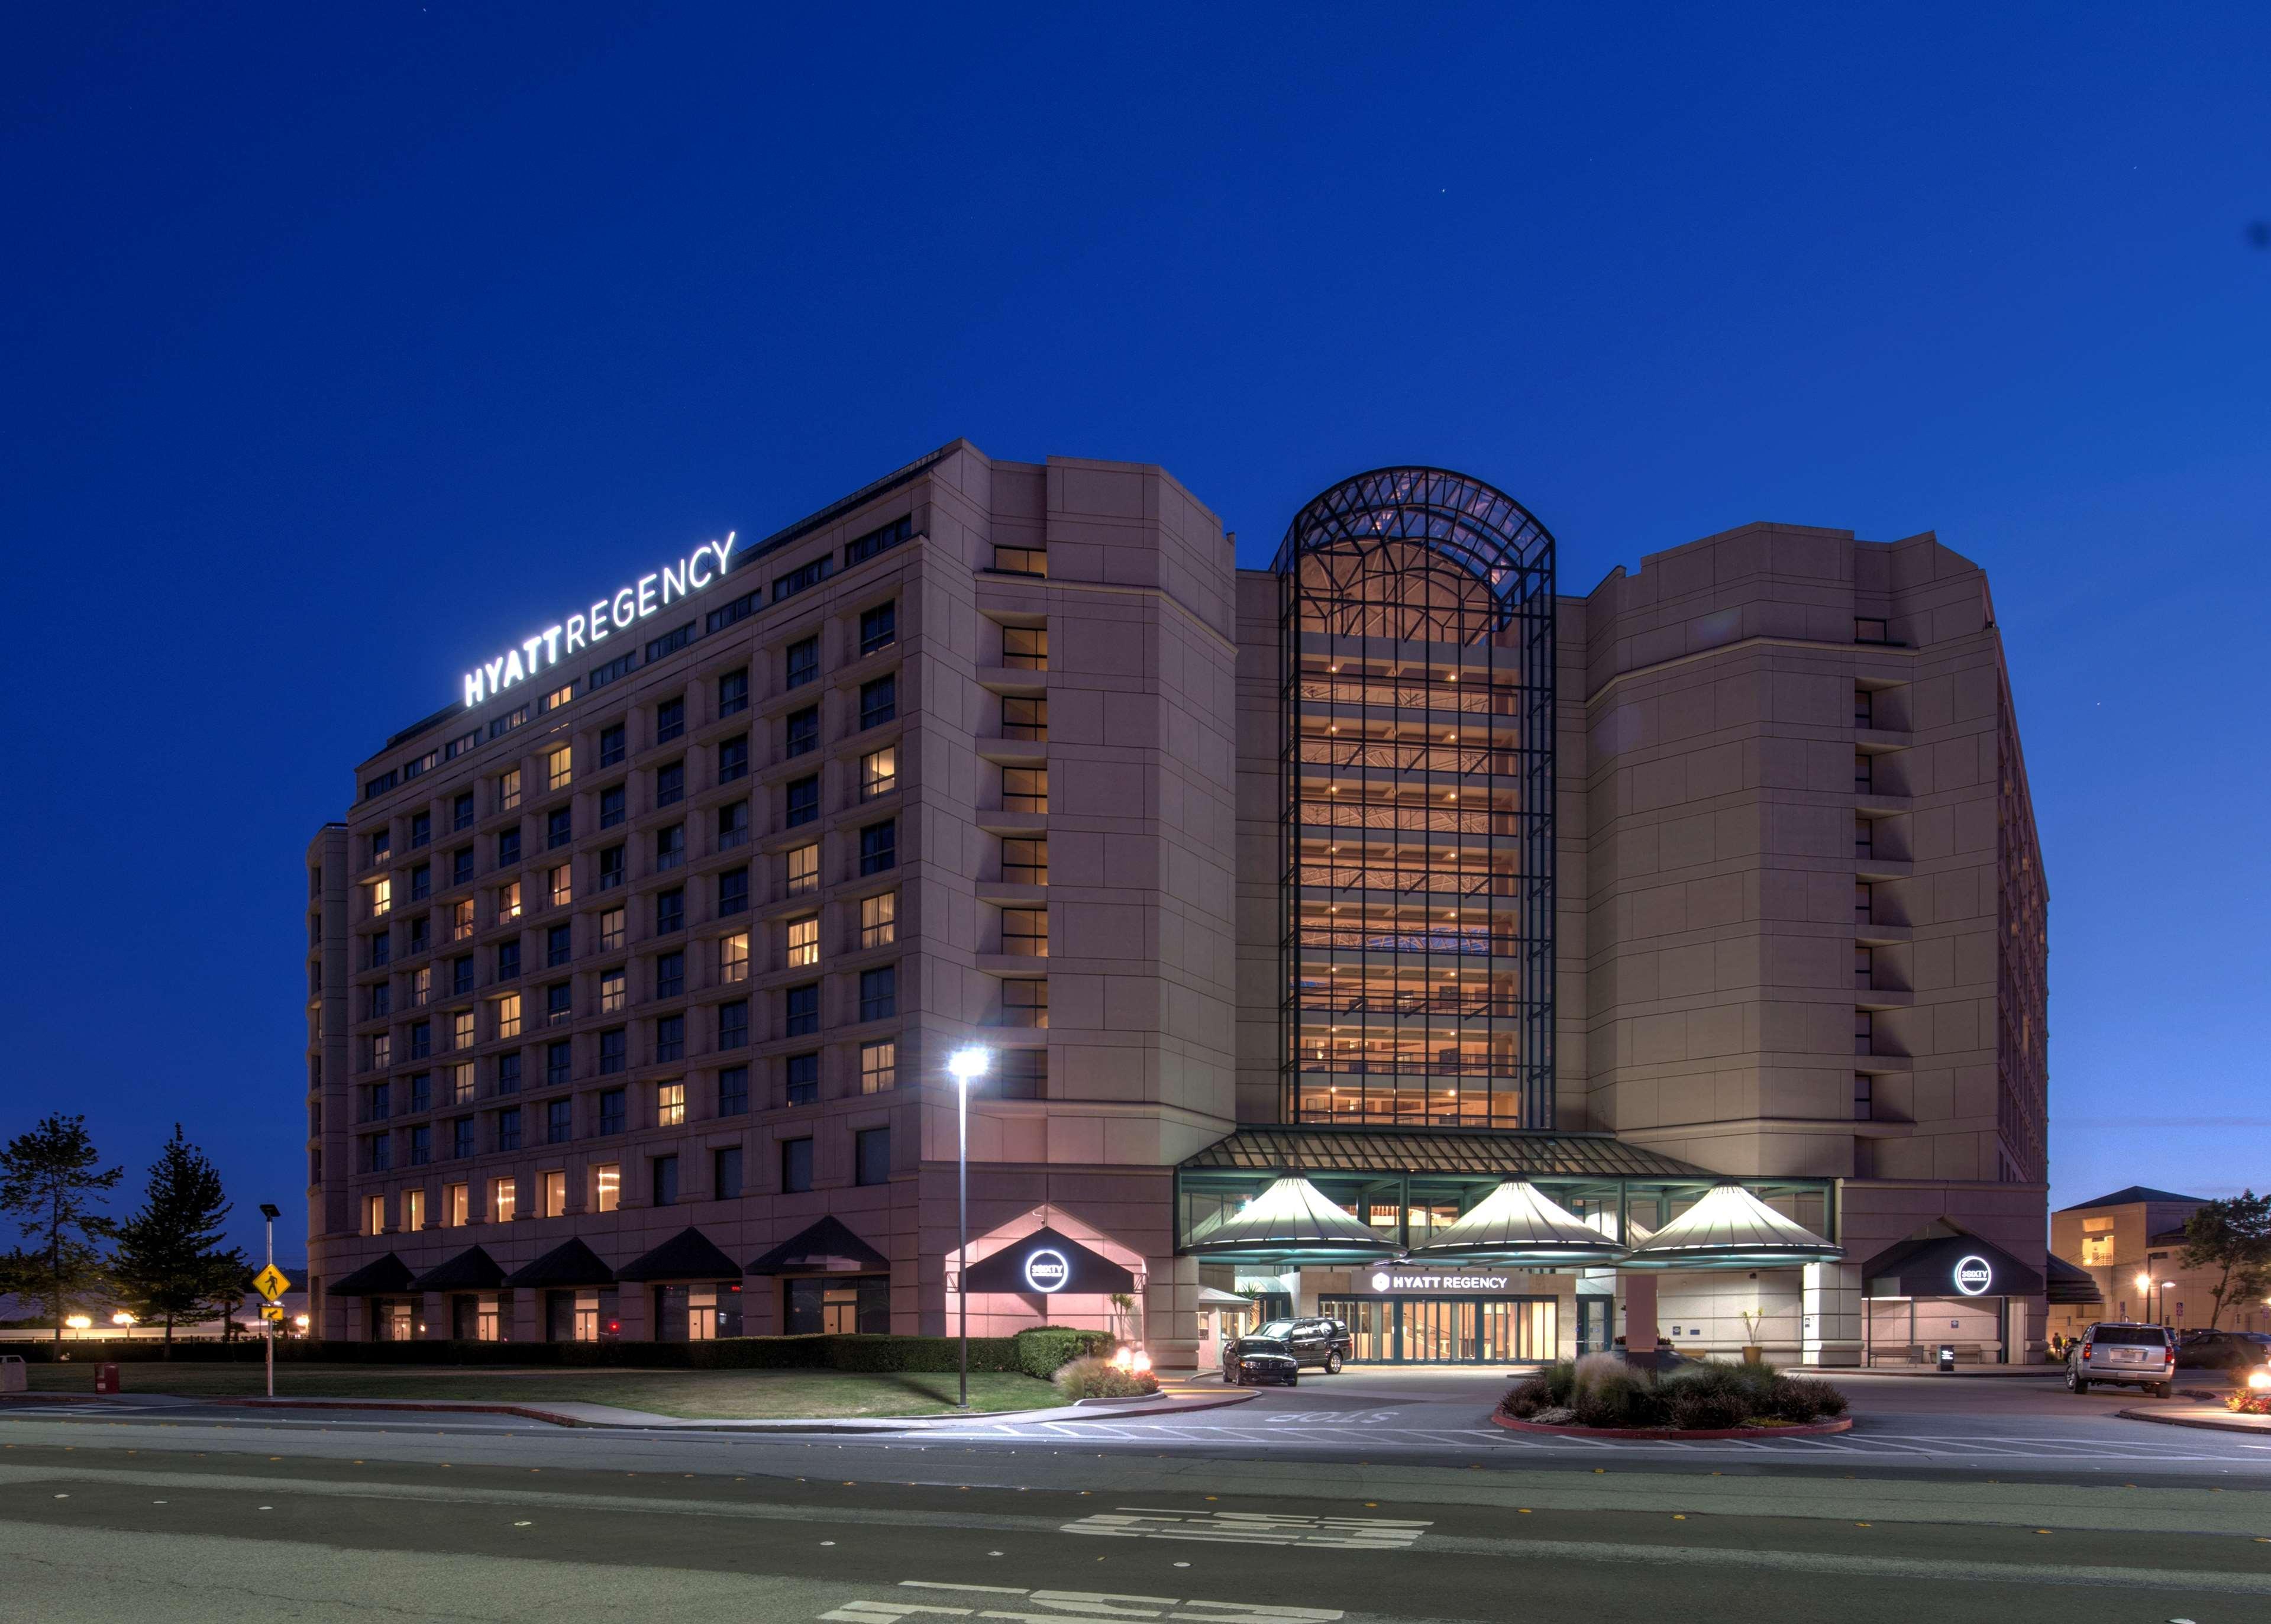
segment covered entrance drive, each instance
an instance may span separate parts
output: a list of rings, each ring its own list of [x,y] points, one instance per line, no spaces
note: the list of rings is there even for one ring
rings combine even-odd
[[[1555,1358],[1558,1345],[1558,1302],[1552,1298],[1521,1297],[1460,1298],[1419,1297],[1403,1299],[1321,1298],[1320,1313],[1348,1323],[1354,1339],[1352,1362],[1393,1364],[1479,1364],[1544,1362]]]

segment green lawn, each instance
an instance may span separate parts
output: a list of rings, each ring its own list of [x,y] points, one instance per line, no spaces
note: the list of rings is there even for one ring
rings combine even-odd
[[[820,1419],[935,1415],[953,1409],[957,1377],[952,1373],[865,1374],[828,1370],[694,1371],[367,1366],[294,1362],[278,1366],[275,1388],[279,1397],[450,1399],[521,1403],[540,1407],[547,1400],[596,1403],[689,1419]],[[264,1390],[261,1365],[134,1362],[120,1366],[124,1391],[202,1397],[257,1397]],[[969,1380],[972,1409],[993,1412],[1049,1407],[1061,1402],[1050,1383],[1023,1374],[973,1372]],[[30,1386],[34,1392],[92,1393],[96,1366],[75,1360],[29,1367]]]

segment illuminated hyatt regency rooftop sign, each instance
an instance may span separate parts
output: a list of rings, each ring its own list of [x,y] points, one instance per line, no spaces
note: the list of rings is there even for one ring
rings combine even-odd
[[[729,532],[725,540],[704,544],[675,564],[643,577],[538,634],[464,675],[465,705],[474,707],[618,630],[626,629],[712,583],[726,572],[736,533]]]

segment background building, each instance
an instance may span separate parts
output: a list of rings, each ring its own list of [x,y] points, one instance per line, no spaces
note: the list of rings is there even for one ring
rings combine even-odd
[[[360,769],[356,810],[310,846],[310,1198],[326,1335],[678,1336],[822,1329],[944,1330],[957,1303],[951,1048],[982,1039],[997,1062],[971,1102],[972,1330],[1133,1318],[1165,1360],[1198,1355],[1201,1288],[1350,1317],[1371,1358],[1515,1358],[1657,1335],[1686,1350],[1764,1345],[1834,1364],[1953,1339],[1982,1357],[2022,1356],[2044,1336],[2045,897],[2007,676],[1984,574],[1928,535],[1880,545],[1839,532],[1755,525],[1649,557],[1579,599],[1557,595],[1552,536],[1502,492],[1441,469],[1380,469],[1326,491],[1294,518],[1271,570],[1239,570],[1215,518],[1158,468],[1087,462],[996,463],[959,442],[758,544],[628,629],[409,728]],[[1501,1229],[1484,1199],[1510,1182],[1530,1222],[1580,1225],[1552,1245]]]
[[[2185,1222],[2208,1199],[2133,1185],[2051,1215],[2051,1248],[2056,1260],[2085,1275],[2096,1286],[2096,1301],[2052,1302],[2051,1324],[2053,1333],[2076,1335],[2098,1319],[2150,1321],[2182,1330],[2205,1329],[2215,1308],[2212,1290],[2222,1281],[2221,1269],[2187,1269],[2181,1264]],[[2271,1332],[2271,1304],[2252,1298],[2226,1304],[2219,1322],[2223,1329],[2254,1332]]]

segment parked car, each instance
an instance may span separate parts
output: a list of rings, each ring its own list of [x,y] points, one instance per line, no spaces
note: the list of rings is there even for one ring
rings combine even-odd
[[[2142,1386],[2162,1397],[2171,1397],[2177,1353],[2174,1334],[2162,1326],[2128,1322],[2098,1322],[2086,1329],[2079,1344],[2069,1351],[2066,1367],[2066,1385],[2073,1393],[2086,1393],[2094,1382]]]
[[[2190,1332],[2184,1336],[2178,1347],[2178,1362],[2180,1366],[2236,1370],[2248,1369],[2271,1360],[2271,1337],[2261,1334],[2218,1330]]]
[[[1227,1343],[1224,1350],[1224,1381],[1236,1385],[1272,1381],[1296,1386],[1300,1367],[1318,1367],[1329,1374],[1338,1374],[1354,1344],[1346,1324],[1333,1319],[1314,1316],[1270,1321],[1251,1333]]]

